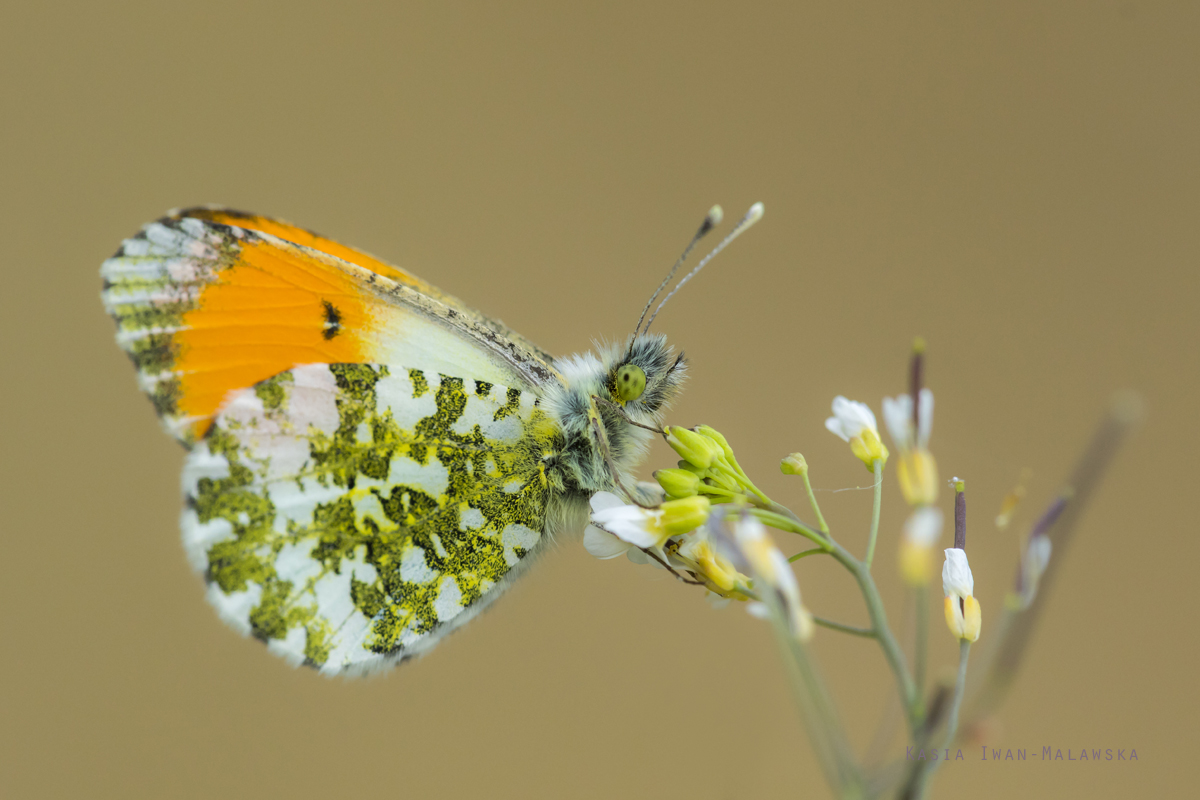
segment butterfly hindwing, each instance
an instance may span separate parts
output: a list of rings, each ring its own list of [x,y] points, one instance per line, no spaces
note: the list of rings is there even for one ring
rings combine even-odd
[[[229,396],[209,432],[189,453],[184,473],[184,541],[193,564],[207,576],[210,599],[228,623],[268,643],[269,648],[296,663],[305,662],[328,673],[360,673],[423,651],[490,602],[541,545],[552,492],[545,479],[543,456],[555,448],[558,431],[539,407],[534,392],[392,365],[338,363],[301,365]]]
[[[304,363],[400,363],[435,373],[464,374],[507,385],[530,388],[555,377],[550,357],[502,325],[407,273],[370,256],[284,222],[214,207],[175,212],[145,227],[102,266],[104,303],[118,325],[117,340],[135,362],[140,382],[171,434],[189,446],[204,436],[228,395]]]

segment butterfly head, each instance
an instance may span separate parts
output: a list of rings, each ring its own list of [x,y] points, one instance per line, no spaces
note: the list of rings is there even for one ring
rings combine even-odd
[[[680,390],[687,371],[683,353],[674,351],[664,335],[648,332],[658,313],[674,294],[735,238],[762,217],[763,209],[760,203],[753,206],[729,234],[654,306],[657,300],[699,240],[720,223],[723,214],[719,206],[711,208],[690,243],[645,306],[633,334],[622,344],[599,348],[598,354],[588,353],[561,359],[555,364],[560,381],[546,387],[542,406],[556,423],[562,435],[562,447],[551,459],[563,485],[572,485],[585,494],[602,490],[631,492],[633,473],[655,431],[661,433],[662,414]]]
[[[642,333],[630,337],[624,346],[603,352],[601,359],[604,369],[604,391],[607,399],[624,409],[629,416],[636,419],[647,418],[656,420],[659,414],[680,391],[686,372],[686,363],[682,352],[677,353],[668,343],[665,335]]]

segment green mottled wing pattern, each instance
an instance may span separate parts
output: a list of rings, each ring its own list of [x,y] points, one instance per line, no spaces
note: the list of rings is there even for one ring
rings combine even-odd
[[[330,674],[361,674],[422,652],[494,599],[542,544],[551,493],[544,471],[544,457],[556,448],[558,432],[532,393],[479,381],[373,364],[311,364],[297,367],[229,396],[209,433],[188,456],[183,479],[186,502],[182,526],[190,561],[207,577],[209,598],[230,625],[266,642],[269,649],[295,663],[306,663]]]

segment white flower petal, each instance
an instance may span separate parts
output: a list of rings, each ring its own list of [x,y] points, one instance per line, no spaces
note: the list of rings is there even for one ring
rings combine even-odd
[[[601,559],[611,559],[626,553],[632,547],[615,536],[592,525],[588,525],[585,530],[583,540],[584,547],[592,555]]]
[[[844,441],[849,442],[849,437],[843,432],[840,420],[836,417],[828,417],[825,422],[825,427],[831,432],[838,436]]]
[[[827,419],[825,427],[847,441],[859,436],[864,429],[869,429],[878,434],[875,415],[866,404],[850,400],[839,394],[832,403],[833,418]]]
[[[893,442],[902,449],[911,449],[912,444],[911,425],[912,408],[911,399],[906,393],[895,398],[884,398],[882,402],[883,417]]]
[[[926,506],[917,509],[909,516],[904,525],[904,535],[907,541],[921,547],[931,547],[937,542],[941,535],[943,527],[943,513],[940,508]]]
[[[746,610],[750,615],[760,619],[770,619],[770,608],[764,603],[756,601],[746,603]]]
[[[731,602],[731,598],[722,596],[708,590],[705,597],[706,600],[713,609],[722,609],[728,606]]]
[[[1031,563],[1036,569],[1039,575],[1046,569],[1051,555],[1052,545],[1050,538],[1045,535],[1039,535],[1030,541],[1028,547],[1028,557]]]
[[[772,548],[769,553],[769,562],[773,573],[766,578],[792,603],[799,607],[800,601],[800,590],[790,563],[784,555],[777,549]]]
[[[962,598],[973,596],[973,577],[970,569],[965,551],[955,548],[945,549],[946,560],[943,566],[942,576],[944,593],[946,597],[957,596]]]
[[[929,388],[923,388],[919,396],[920,400],[918,411],[918,429],[916,438],[918,447],[926,448],[932,431],[932,426],[934,403],[933,393]]]
[[[649,511],[633,505],[622,505],[618,507],[606,508],[593,512],[591,519],[596,526],[631,544],[641,548],[658,545],[658,536],[650,531],[650,527],[655,523],[661,512]]]
[[[635,547],[630,547],[625,554],[629,561],[637,565],[658,564],[643,551]]]
[[[593,512],[624,506],[625,504],[623,500],[613,493],[601,491],[593,494],[589,501]]]
[[[644,503],[653,505],[660,504],[665,500],[665,492],[661,485],[655,482],[645,481],[638,481],[636,487],[641,493],[640,501]]]

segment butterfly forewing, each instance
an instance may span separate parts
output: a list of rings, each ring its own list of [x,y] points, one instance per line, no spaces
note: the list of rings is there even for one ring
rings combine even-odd
[[[135,362],[141,387],[149,395],[169,432],[188,446],[204,436],[227,395],[303,363],[395,363],[448,374],[465,374],[506,385],[532,387],[555,377],[548,356],[503,326],[407,273],[360,252],[277,220],[212,207],[176,212],[146,226],[102,266],[105,306],[118,324],[117,340]]]
[[[488,603],[540,545],[551,495],[543,470],[543,456],[554,449],[557,433],[531,393],[469,378],[449,377],[394,365],[346,363],[302,365],[230,395],[208,433],[189,453],[184,473],[184,540],[192,563],[207,576],[210,599],[228,623],[267,642],[272,651],[331,673],[360,673],[422,651]]]

